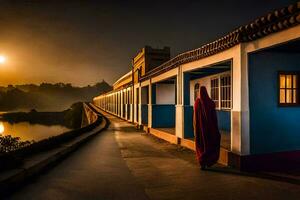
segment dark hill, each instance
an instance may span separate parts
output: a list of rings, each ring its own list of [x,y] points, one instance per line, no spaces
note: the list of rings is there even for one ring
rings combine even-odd
[[[39,85],[30,84],[20,85],[16,85],[14,86],[10,85],[7,87],[0,87],[0,111],[25,110],[29,110],[34,109],[51,111],[64,110],[70,107],[74,102],[85,101],[90,101],[96,96],[103,93],[110,91],[112,88],[108,83],[103,80],[103,81],[96,84],[92,86],[89,85],[85,87],[75,87],[70,84],[60,83],[53,84],[47,83],[43,83]]]

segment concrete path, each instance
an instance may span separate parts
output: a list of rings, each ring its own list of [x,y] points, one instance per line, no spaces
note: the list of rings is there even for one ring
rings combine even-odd
[[[300,186],[288,183],[250,177],[234,175],[229,173],[222,173],[214,171],[200,171],[198,166],[195,162],[193,152],[159,140],[142,132],[136,131],[133,126],[112,116],[107,116],[112,122],[110,128],[102,133],[87,144],[75,152],[60,164],[24,187],[13,195],[10,199],[101,199],[105,200],[116,199],[136,199],[140,200],[147,199],[228,199],[270,199],[274,200],[279,199],[289,200],[300,199]]]

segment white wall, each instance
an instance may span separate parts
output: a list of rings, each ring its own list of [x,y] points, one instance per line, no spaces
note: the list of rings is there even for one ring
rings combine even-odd
[[[224,75],[230,73],[230,71],[228,72],[229,71],[221,73],[220,73],[205,77],[199,79],[191,80],[190,83],[190,105],[194,106],[194,87],[196,83],[199,83],[201,88],[201,86],[205,86],[207,90],[209,97],[211,94],[211,82],[210,82],[212,78],[217,77],[221,75]]]
[[[157,85],[156,83],[156,104],[175,104],[175,84],[162,84],[158,83]]]

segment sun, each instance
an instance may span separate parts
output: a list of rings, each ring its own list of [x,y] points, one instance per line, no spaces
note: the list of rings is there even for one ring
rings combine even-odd
[[[2,55],[0,55],[0,64],[4,64],[6,61],[6,57]]]
[[[4,123],[0,122],[0,135],[2,135],[3,134],[5,129],[3,124]]]

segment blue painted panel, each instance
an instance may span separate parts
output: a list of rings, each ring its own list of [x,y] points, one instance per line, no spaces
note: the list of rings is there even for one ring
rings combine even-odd
[[[141,112],[142,117],[141,115],[142,119],[140,120],[142,120],[142,124],[148,124],[148,105],[146,104],[142,104],[141,106],[141,110],[142,114]]]
[[[122,112],[124,119],[126,116],[125,110],[126,106],[127,105],[123,104],[123,114]]]
[[[194,137],[193,118],[193,113],[194,111],[193,106],[184,106],[184,136],[185,138],[189,138]],[[223,133],[227,133],[230,134],[231,130],[231,113],[230,111],[216,110],[218,121],[218,126],[220,131],[223,131]]]
[[[222,133],[226,133],[230,134],[231,128],[231,113],[230,111],[218,110],[216,111],[217,115],[218,123],[219,130],[221,130],[224,132]]]
[[[152,105],[152,127],[155,128],[166,128],[175,127],[175,105],[159,105],[156,104]]]
[[[130,104],[127,104],[127,119],[130,119],[130,115],[131,109],[130,108]]]
[[[184,138],[193,138],[194,136],[193,119],[193,113],[194,111],[193,106],[184,106]]]
[[[137,104],[135,105],[136,109],[135,111],[136,113],[136,121],[139,122],[139,105]]]
[[[184,105],[190,105],[190,74],[188,73],[184,73],[184,85],[183,83],[184,91]]]
[[[156,104],[156,84],[152,84],[152,95],[151,96],[152,104]]]
[[[249,95],[250,117],[250,150],[251,154],[269,153],[274,152],[297,150],[300,150],[300,125],[299,121],[300,113],[300,107],[278,107],[278,71],[300,71],[300,63],[299,54],[291,54],[276,52],[264,51],[249,55]]]

